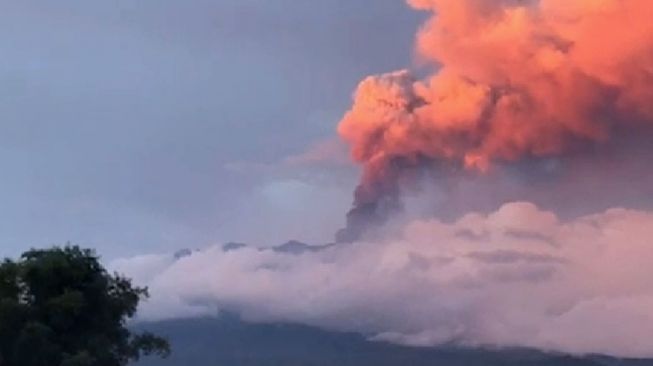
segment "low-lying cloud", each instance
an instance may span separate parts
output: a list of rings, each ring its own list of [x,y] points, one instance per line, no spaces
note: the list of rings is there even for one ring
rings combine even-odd
[[[178,256],[152,255],[116,260],[109,267],[132,277],[138,284],[150,286],[151,298],[140,310],[140,319],[159,319],[208,315],[223,311],[237,312],[247,321],[295,322],[337,330],[361,332],[372,339],[424,346],[454,343],[467,345],[520,346],[580,354],[595,353],[633,357],[653,357],[653,265],[653,212],[615,209],[566,221],[527,202],[507,203],[491,214],[470,213],[450,223],[437,220],[415,220],[406,224],[397,235],[385,235],[383,240],[331,245],[314,250],[296,243],[279,250],[233,245],[217,245]]]

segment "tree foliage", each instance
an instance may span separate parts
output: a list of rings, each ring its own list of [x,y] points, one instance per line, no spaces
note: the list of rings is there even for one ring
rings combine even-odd
[[[75,246],[68,246],[42,250],[31,250],[24,253],[17,262],[6,258],[0,265],[0,366],[121,366],[144,355],[155,354],[166,357],[170,352],[167,341],[150,333],[133,334],[127,327],[125,322],[135,314],[139,301],[147,297],[147,289],[133,286],[129,279],[117,274],[109,274],[101,264],[93,251]]]

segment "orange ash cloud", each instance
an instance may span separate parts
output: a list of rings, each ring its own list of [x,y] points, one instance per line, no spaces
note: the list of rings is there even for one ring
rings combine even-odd
[[[425,158],[458,162],[469,168],[488,169],[493,161],[514,161],[526,156],[552,156],[579,149],[585,144],[607,141],[615,130],[653,122],[653,22],[649,19],[653,11],[653,0],[410,0],[409,5],[433,14],[417,35],[417,53],[420,59],[434,66],[437,71],[425,80],[414,80],[408,70],[368,77],[358,85],[353,106],[339,123],[338,132],[351,146],[353,158],[365,166],[362,187],[374,185],[387,174],[387,163],[398,156],[406,160]]]

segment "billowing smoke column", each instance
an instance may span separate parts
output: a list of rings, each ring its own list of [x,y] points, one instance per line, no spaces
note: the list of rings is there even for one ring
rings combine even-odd
[[[351,146],[353,159],[364,166],[363,176],[354,196],[354,207],[348,215],[347,227],[337,234],[339,241],[355,240],[370,223],[382,222],[391,209],[399,206],[398,191],[403,172],[426,161],[446,161],[466,168],[487,171],[495,161],[511,162],[524,158],[554,156],[582,151],[591,146],[607,142],[613,134],[653,125],[653,25],[649,17],[653,12],[652,0],[408,0],[412,7],[434,13],[417,35],[417,56],[438,71],[423,80],[415,80],[407,70],[365,78],[358,87],[353,105],[339,124],[338,132]]]

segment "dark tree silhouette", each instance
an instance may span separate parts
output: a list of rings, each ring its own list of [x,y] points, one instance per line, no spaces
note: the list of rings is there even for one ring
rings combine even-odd
[[[155,354],[165,357],[170,353],[167,341],[150,333],[134,334],[126,326],[127,320],[134,316],[139,301],[147,297],[147,289],[133,286],[128,278],[115,274],[109,274],[101,264],[93,251],[75,246],[68,246],[26,251],[17,261],[6,259],[0,265],[0,366],[121,366],[144,355]]]

